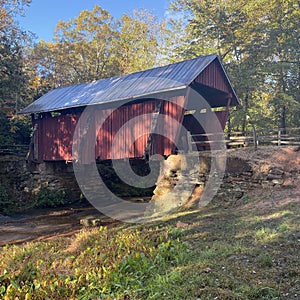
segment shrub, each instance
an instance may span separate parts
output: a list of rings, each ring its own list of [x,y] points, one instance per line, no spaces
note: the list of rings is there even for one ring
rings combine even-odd
[[[55,191],[45,187],[41,188],[37,195],[37,197],[34,206],[36,208],[56,207],[64,205],[68,203],[70,203],[70,199],[67,193],[63,190]]]

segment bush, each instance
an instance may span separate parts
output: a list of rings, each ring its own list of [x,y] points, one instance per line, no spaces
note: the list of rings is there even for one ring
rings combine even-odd
[[[37,197],[34,206],[36,208],[49,208],[61,206],[70,203],[70,199],[66,192],[64,190],[54,191],[44,187],[45,188],[41,188],[37,195]]]
[[[30,118],[27,116],[18,116],[14,115],[9,117],[0,112],[0,145],[11,145],[30,144],[30,139],[31,131],[32,131]]]

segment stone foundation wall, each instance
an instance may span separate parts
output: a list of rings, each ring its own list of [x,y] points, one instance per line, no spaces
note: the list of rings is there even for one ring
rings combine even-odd
[[[2,157],[0,161],[0,212],[3,212],[13,210],[20,208],[25,208],[33,206],[39,196],[39,192],[43,189],[50,194],[55,191],[56,195],[60,193],[65,193],[67,196],[69,201],[77,201],[80,197],[81,193],[74,176],[72,165],[64,162],[56,162],[36,164],[28,164],[25,159],[16,157]]]
[[[256,151],[252,149],[235,150],[230,152],[222,153],[218,156],[212,157],[210,153],[200,153],[200,157],[195,157],[195,154],[185,155],[174,155],[170,156],[163,162],[162,169],[163,171],[159,179],[151,201],[152,203],[152,212],[158,213],[177,208],[182,205],[191,206],[197,204],[205,206],[209,201],[222,203],[222,205],[230,205],[245,196],[250,192],[256,189],[270,189],[295,188],[300,177],[300,152],[298,148],[269,148],[265,147]],[[226,165],[225,171],[221,179],[211,180],[210,192],[204,195],[203,193],[210,178],[214,173],[211,169],[213,159],[217,160],[214,165],[216,167]]]
[[[44,162],[39,164],[26,162],[24,158],[6,156],[1,158],[0,163],[0,213],[7,212],[13,210],[20,210],[38,206],[38,207],[55,206],[57,199],[58,204],[65,201],[69,203],[77,201],[83,197],[82,193],[77,183],[73,169],[73,164],[62,161],[54,162]],[[98,171],[107,187],[120,197],[151,197],[153,188],[143,189],[139,189],[125,184],[120,180],[109,162],[97,163]],[[133,161],[132,166],[134,172],[142,176],[148,173],[149,166],[141,161]],[[98,178],[89,178],[89,171],[86,175],[90,185],[99,184]]]

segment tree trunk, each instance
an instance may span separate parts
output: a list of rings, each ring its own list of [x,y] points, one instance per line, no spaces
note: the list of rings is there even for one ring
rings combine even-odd
[[[280,107],[278,125],[279,125],[279,129],[281,129],[283,134],[286,134],[286,108],[285,104],[281,104],[283,105]],[[280,80],[282,88],[282,92],[285,94],[286,94],[287,86],[286,88],[285,75],[286,75],[282,66],[281,65]]]
[[[244,136],[246,129],[247,121],[247,117],[249,105],[249,90],[247,89],[244,101],[244,108],[242,124],[242,133]]]
[[[281,129],[282,133],[282,134],[286,134],[286,108],[284,105],[281,109],[279,119],[279,129]]]
[[[231,121],[230,110],[228,113],[227,127],[228,125],[227,130],[227,138],[229,139],[231,135],[231,129],[232,131],[231,125]]]

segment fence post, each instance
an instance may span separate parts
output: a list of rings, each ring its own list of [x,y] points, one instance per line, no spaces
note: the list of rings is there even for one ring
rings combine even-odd
[[[278,132],[278,146],[281,146],[281,129],[279,129]]]
[[[257,150],[258,141],[257,138],[257,134],[254,124],[252,124],[253,135],[253,139],[254,145],[255,150]]]

